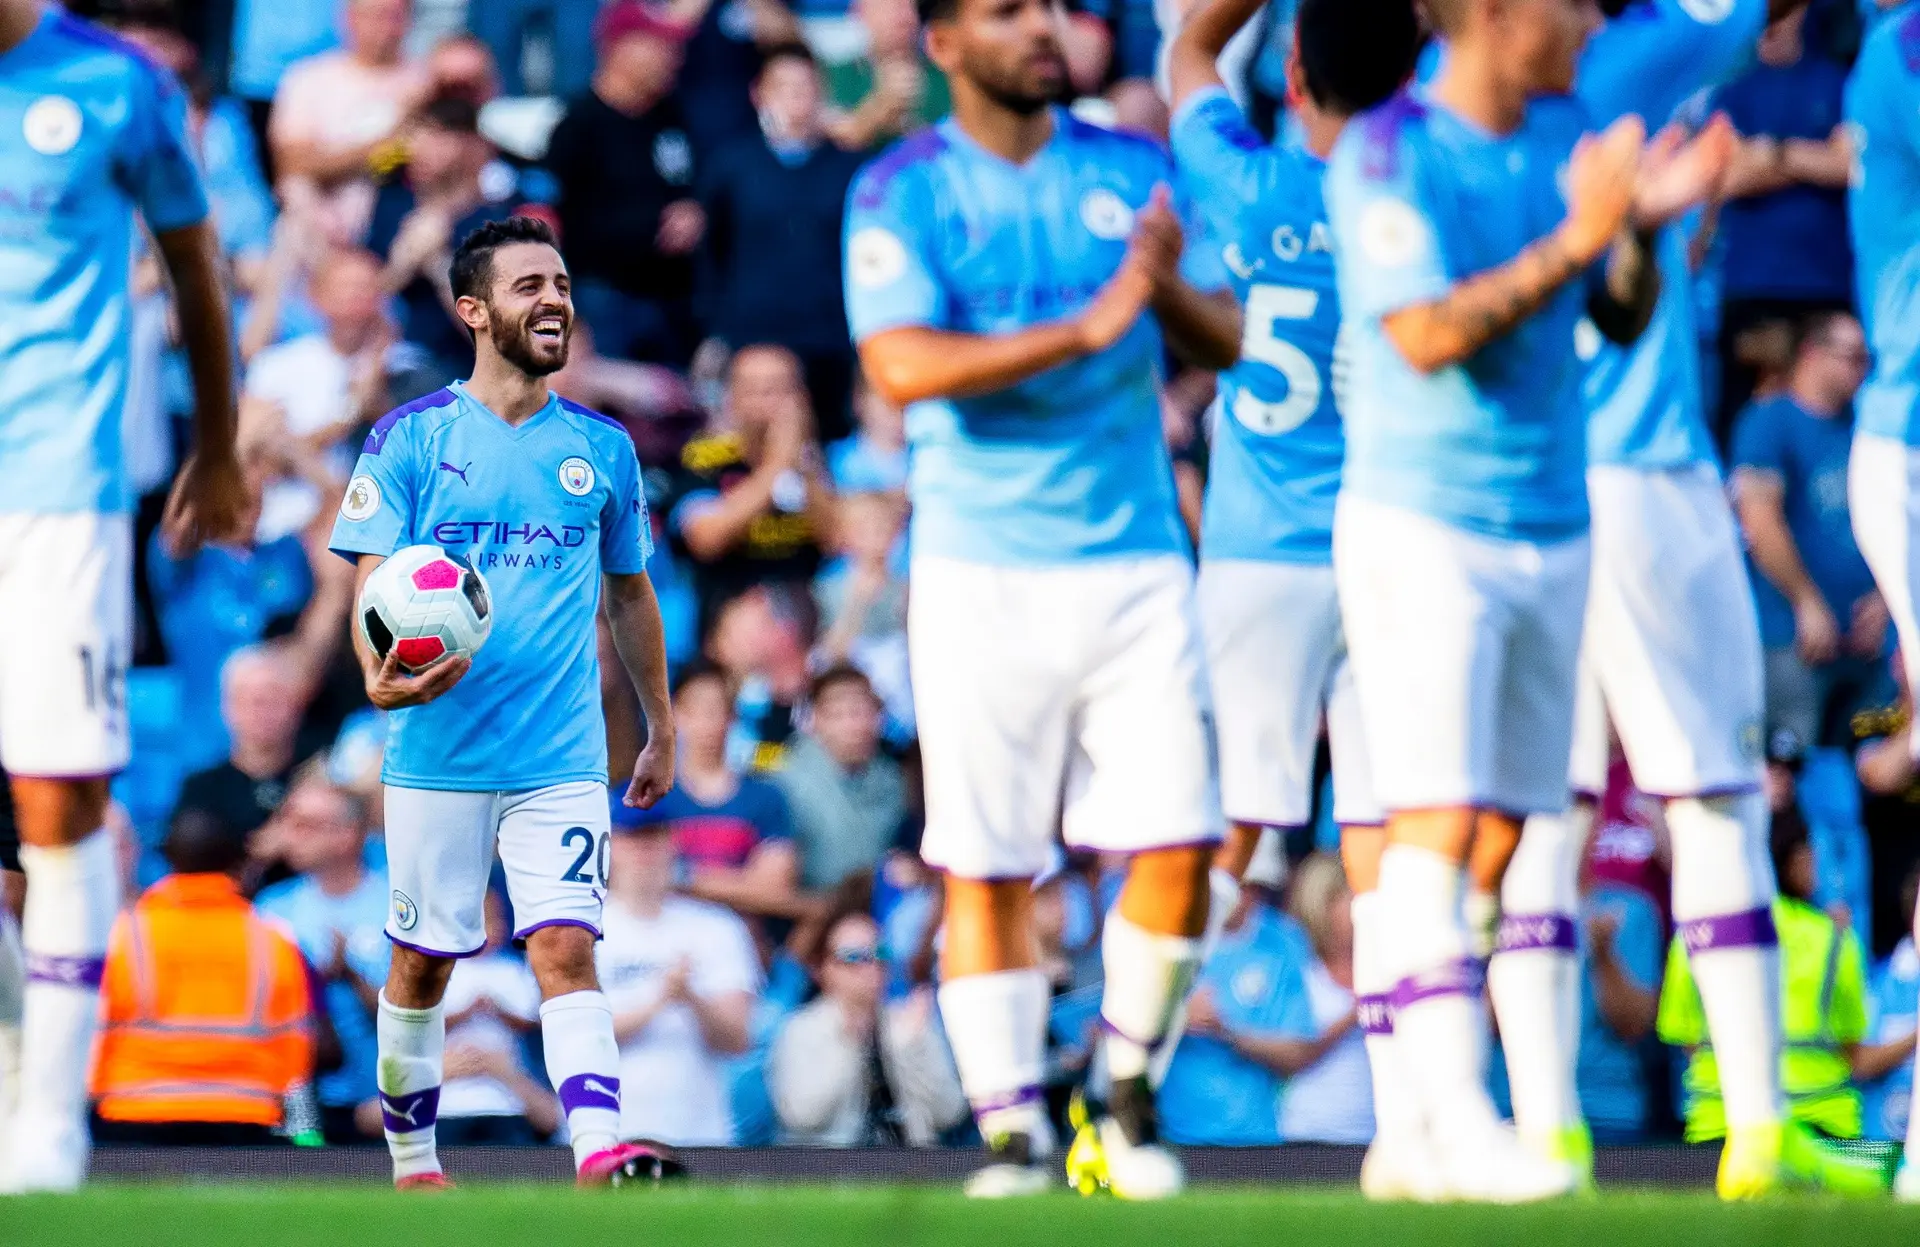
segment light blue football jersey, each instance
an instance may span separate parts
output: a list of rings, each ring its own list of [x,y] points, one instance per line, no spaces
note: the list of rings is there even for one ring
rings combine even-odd
[[[864,167],[850,194],[846,220],[846,297],[855,341],[907,325],[976,334],[1005,334],[1080,313],[1120,266],[1135,217],[1157,184],[1174,182],[1173,166],[1162,148],[1139,136],[1093,127],[1056,108],[1053,136],[1031,159],[1018,167],[985,150],[949,119],[901,142]],[[980,563],[1038,566],[1187,551],[1159,415],[1162,334],[1150,313],[1113,347],[988,395],[915,403],[907,412],[913,553]],[[1182,262],[1188,278],[1203,290],[1225,287],[1216,248],[1190,244]]]
[[[1656,470],[1714,461],[1715,453],[1705,417],[1691,274],[1684,232],[1677,224],[1662,231],[1655,245],[1663,286],[1649,326],[1635,343],[1625,348],[1606,340],[1590,323],[1579,327],[1574,348],[1589,365],[1584,387],[1590,408],[1589,461]],[[1637,0],[1593,36],[1580,63],[1575,92],[1597,130],[1628,114],[1639,115],[1652,133],[1667,125],[1690,98],[1737,75],[1750,62],[1766,19],[1768,0]]]
[[[1443,297],[1456,282],[1505,264],[1558,226],[1566,213],[1560,185],[1566,161],[1586,125],[1583,109],[1572,99],[1537,100],[1511,136],[1489,135],[1422,96],[1406,92],[1348,125],[1329,162],[1325,184],[1350,361],[1342,405],[1348,444],[1343,487],[1371,501],[1408,509],[1472,533],[1503,539],[1550,541],[1578,535],[1587,527],[1584,372],[1570,349],[1591,285],[1572,280],[1534,315],[1469,359],[1428,376],[1415,371],[1386,336],[1381,319],[1396,310]]]
[[[1270,146],[1255,133],[1227,92],[1214,88],[1189,98],[1175,119],[1171,135],[1174,157],[1216,242],[1247,320],[1240,362],[1221,376],[1201,536],[1202,557],[1321,564],[1331,562],[1332,522],[1345,446],[1335,395],[1335,348],[1341,322],[1330,235],[1321,187],[1324,165],[1297,145]]]
[[[0,511],[15,513],[125,512],[131,503],[124,465],[121,428],[129,366],[129,281],[136,211],[159,234],[194,225],[207,217],[207,202],[185,136],[185,99],[174,79],[131,45],[50,6],[28,38],[0,56]]]
[[[1873,372],[1855,400],[1856,430],[1920,446],[1920,5],[1911,7],[1879,25],[1867,39],[1848,85],[1844,106],[1856,153],[1849,203],[1851,231],[1856,261],[1857,299],[1874,359]]]
[[[376,423],[365,443],[330,540],[331,550],[353,561],[361,554],[388,555],[408,545],[432,544],[468,558],[487,578],[495,610],[491,633],[463,680],[435,702],[392,712],[382,778],[391,785],[439,790],[516,791],[581,780],[605,780],[608,758],[602,715],[595,621],[602,575],[643,572],[653,550],[635,448],[619,423],[559,397],[515,429],[455,384],[394,410]]]

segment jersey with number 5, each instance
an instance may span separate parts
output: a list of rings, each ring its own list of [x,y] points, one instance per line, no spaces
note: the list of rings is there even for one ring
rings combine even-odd
[[[1319,159],[1295,146],[1270,146],[1254,132],[1226,91],[1215,88],[1188,99],[1175,119],[1171,140],[1175,159],[1222,253],[1235,295],[1243,302],[1245,324],[1240,361],[1222,376],[1201,542],[1203,558],[1323,564],[1331,561],[1332,521],[1345,446],[1333,383],[1340,315]]]

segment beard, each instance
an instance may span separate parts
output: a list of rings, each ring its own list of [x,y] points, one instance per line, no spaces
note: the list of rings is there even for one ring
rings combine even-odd
[[[1020,116],[1030,116],[1065,98],[1069,90],[1064,78],[1058,86],[1049,87],[1021,82],[1015,74],[1008,74],[982,66],[969,66],[965,72],[975,86],[996,105]]]
[[[489,325],[489,339],[498,354],[529,377],[545,377],[561,370],[566,364],[570,348],[571,320],[567,324],[567,332],[556,348],[535,339],[530,331],[530,318],[510,325],[494,320]]]

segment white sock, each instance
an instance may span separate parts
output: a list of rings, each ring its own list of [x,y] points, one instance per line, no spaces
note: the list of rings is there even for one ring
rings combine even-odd
[[[1145,1075],[1153,1051],[1166,1036],[1177,1006],[1185,1001],[1200,962],[1201,938],[1151,933],[1125,918],[1117,907],[1106,916],[1102,939],[1104,982],[1101,1010],[1108,1075],[1115,1082]]]
[[[947,980],[938,988],[938,1003],[961,1082],[984,1138],[1025,1133],[1032,1141],[1036,1159],[1052,1151],[1052,1136],[1044,1105],[1045,1043],[1051,992],[1042,972],[1030,968],[964,976]]]
[[[395,1006],[381,993],[377,1014],[377,1081],[385,1135],[393,1162],[396,1179],[423,1173],[439,1173],[435,1134],[442,1077],[445,1033],[444,1007],[413,1009]]]
[[[1552,1139],[1582,1122],[1576,1079],[1580,1008],[1580,964],[1576,924],[1578,861],[1592,818],[1592,808],[1582,802],[1563,814],[1530,817],[1505,878],[1502,896],[1504,914],[1488,975],[1488,991],[1499,1022],[1517,1126],[1523,1135]]]
[[[51,848],[23,845],[19,854],[29,884],[21,932],[26,969],[19,1065],[19,1113],[16,1138],[23,1147],[37,1146],[49,1134],[76,1131],[85,1139],[89,1064],[99,1009],[98,996],[108,938],[119,906],[119,878],[111,834],[99,830],[75,845]]]
[[[20,1093],[22,1025],[26,979],[25,961],[18,928],[9,912],[0,907],[0,1131],[8,1129],[17,1108]],[[0,1134],[0,1157],[6,1152],[6,1138]]]
[[[565,1114],[577,1167],[591,1156],[619,1143],[620,1111],[619,1049],[614,1036],[611,1007],[602,991],[594,990],[568,993],[543,1002],[540,1012],[546,1067]]]
[[[1771,908],[1776,892],[1768,841],[1769,812],[1760,793],[1733,796],[1670,800],[1667,811],[1673,849],[1673,915],[1697,983],[1718,1065],[1729,1128],[1775,1122],[1786,1114],[1779,1076],[1781,1039],[1778,943]]]
[[[1209,873],[1210,896],[1207,925],[1201,940],[1198,965],[1204,967],[1218,946],[1228,919],[1238,904],[1241,892],[1241,883],[1231,872],[1215,866]],[[1150,1085],[1157,1089],[1163,1084],[1186,1027],[1187,1009],[1192,996],[1190,990],[1182,994],[1162,1040],[1153,1051],[1148,1069]]]
[[[1482,1016],[1479,966],[1469,957],[1461,901],[1464,872],[1461,865],[1429,850],[1394,843],[1383,852],[1377,901],[1384,916],[1388,963],[1398,974],[1392,1000],[1395,1047],[1412,1058],[1406,1064],[1425,1120],[1443,1143],[1455,1137],[1471,1146],[1499,1124],[1484,1086],[1486,1035]]]
[[[1396,1051],[1391,996],[1395,981],[1385,959],[1383,919],[1377,892],[1356,893],[1352,900],[1353,951],[1353,976],[1357,1007],[1370,1069],[1376,1133],[1404,1138],[1424,1129],[1416,1097],[1400,1054]]]

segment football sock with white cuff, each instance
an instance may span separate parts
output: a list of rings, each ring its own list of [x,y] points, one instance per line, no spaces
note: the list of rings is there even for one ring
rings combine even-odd
[[[1104,983],[1101,1011],[1108,1076],[1113,1083],[1146,1075],[1154,1049],[1166,1038],[1170,1021],[1185,1000],[1199,965],[1202,939],[1149,932],[1128,919],[1116,908],[1107,915],[1102,936]]]
[[[1769,812],[1762,793],[1754,792],[1737,795],[1673,800],[1666,805],[1673,852],[1673,917],[1699,991],[1718,1066],[1728,1126],[1737,1127],[1775,1122],[1786,1114],[1780,1081],[1779,949],[1772,911],[1777,892],[1769,848]]]
[[[1391,1003],[1396,1049],[1419,1057],[1405,1063],[1425,1121],[1443,1147],[1451,1137],[1478,1138],[1498,1125],[1484,1085],[1485,1049],[1480,966],[1469,954],[1461,904],[1463,866],[1427,849],[1392,843],[1382,855],[1377,902],[1385,916],[1388,959],[1397,977]]]
[[[24,957],[18,928],[9,912],[0,908],[0,1132],[10,1129],[20,1096],[22,1026],[26,977]],[[4,1132],[0,1134],[0,1171],[4,1167],[9,1141]]]
[[[89,1066],[99,1007],[98,998],[109,935],[120,904],[120,883],[111,833],[100,829],[75,845],[55,847],[22,845],[19,856],[29,884],[20,934],[26,977],[22,1000],[15,1158],[47,1143],[49,1134],[64,1138],[77,1131],[84,1144]]]
[[[1035,1159],[1051,1151],[1053,1141],[1044,1103],[1045,1041],[1051,994],[1047,979],[1039,969],[1027,968],[950,978],[937,989],[942,1019],[963,1088],[983,1136],[991,1146],[996,1138],[1024,1135],[1029,1139]]]
[[[540,1009],[543,1044],[548,1075],[560,1099],[578,1168],[587,1158],[618,1143],[620,1127],[619,1049],[614,1035],[611,1006],[603,992],[594,990],[568,993],[543,1002]]]
[[[1391,995],[1395,982],[1385,959],[1383,919],[1377,891],[1355,894],[1352,901],[1353,950],[1353,980],[1359,1024],[1362,1028],[1370,1072],[1377,1133],[1401,1138],[1416,1135],[1424,1127],[1421,1113],[1405,1067],[1404,1057],[1396,1050]]]
[[[401,1008],[380,994],[376,1025],[377,1051],[377,1081],[384,1131],[397,1179],[441,1171],[436,1148],[437,1114],[442,1081],[445,1032],[444,1006],[438,1005],[423,1009]]]
[[[1216,866],[1209,871],[1210,896],[1207,925],[1200,944],[1198,964],[1202,968],[1218,946],[1228,920],[1238,906],[1243,884],[1230,871]],[[1188,1002],[1191,998],[1191,982],[1188,991],[1183,993],[1159,1043],[1152,1053],[1149,1069],[1150,1085],[1157,1089],[1163,1084],[1185,1029]]]
[[[1503,883],[1503,916],[1488,973],[1488,990],[1499,1026],[1510,1084],[1516,1125],[1523,1137],[1556,1138],[1582,1121],[1575,1078],[1579,1043],[1580,959],[1576,926],[1578,861],[1593,817],[1592,807],[1582,802],[1564,813],[1530,817]]]

